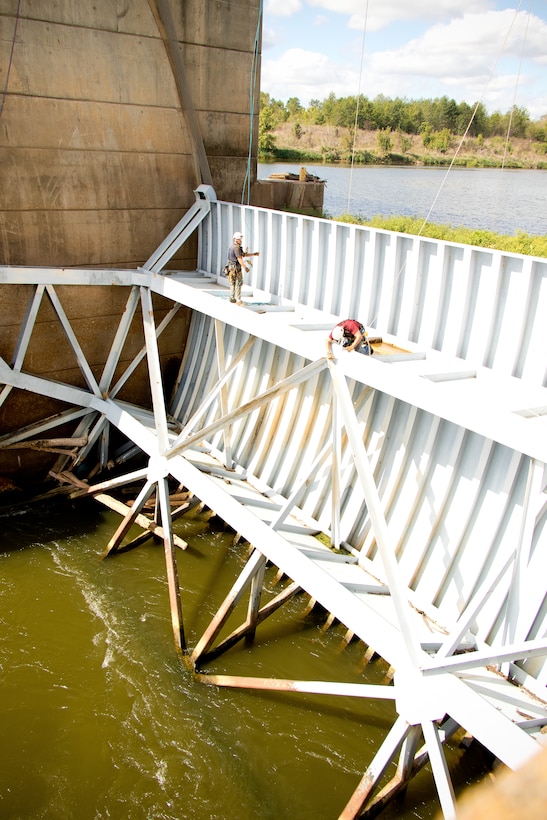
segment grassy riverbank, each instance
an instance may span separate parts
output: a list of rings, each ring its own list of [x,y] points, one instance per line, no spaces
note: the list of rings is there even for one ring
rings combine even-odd
[[[352,215],[345,214],[335,217],[336,221],[340,221],[415,235],[423,236],[453,242],[500,250],[506,252],[524,254],[541,257],[547,257],[547,236],[534,236],[521,231],[513,236],[505,235],[486,230],[431,223],[411,217],[403,216],[375,216],[367,220],[361,219]]]
[[[340,164],[349,164],[353,160],[355,164],[437,166],[448,166],[453,162],[456,167],[547,169],[547,156],[544,145],[527,138],[467,137],[460,146],[460,137],[447,135],[444,142],[432,140],[430,145],[424,145],[423,135],[417,135],[358,130],[354,147],[351,129],[325,125],[306,125],[295,127],[294,123],[286,122],[278,125],[271,133],[270,149],[259,153],[259,161]]]

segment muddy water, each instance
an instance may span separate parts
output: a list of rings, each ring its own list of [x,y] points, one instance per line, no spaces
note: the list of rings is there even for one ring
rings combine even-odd
[[[2,515],[0,542],[0,818],[208,818],[221,820],[337,818],[394,719],[394,708],[381,702],[220,689],[198,683],[174,652],[162,547],[152,543],[101,562],[100,555],[120,519],[92,503],[75,507],[58,506]],[[380,682],[387,671],[383,661],[373,661],[363,673],[364,646],[356,642],[342,649],[343,628],[336,626],[324,631],[324,616],[306,611],[307,598],[296,598],[261,627],[253,647],[241,645],[209,665],[207,671],[249,675]],[[187,643],[193,646],[243,565],[246,546],[233,544],[233,534],[210,526],[199,513],[176,523],[177,532],[190,543],[187,552],[177,551]],[[394,818],[430,818],[438,808],[430,772],[426,767],[410,786],[403,801],[392,805],[382,816]],[[452,748],[449,759],[458,789],[485,771],[480,753]],[[266,585],[274,586],[274,569],[267,571]]]

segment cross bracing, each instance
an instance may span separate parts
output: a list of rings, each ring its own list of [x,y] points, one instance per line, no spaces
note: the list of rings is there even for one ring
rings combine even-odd
[[[67,410],[2,438],[3,448],[33,442],[68,422],[75,423],[70,452],[60,451],[57,474],[95,452],[102,471],[115,460],[120,468],[136,451],[146,455],[148,467],[86,486],[85,491],[104,495],[122,480],[142,482],[134,507],[119,507],[123,521],[104,551],[115,554],[151,496],[157,495],[155,524],[143,524],[164,540],[174,638],[197,668],[254,631],[301,589],[395,669],[393,686],[382,687],[326,681],[286,681],[204,675],[217,684],[393,699],[400,716],[341,815],[354,817],[395,793],[429,758],[445,817],[454,814],[454,796],[441,745],[461,726],[508,765],[516,769],[535,753],[545,719],[545,587],[541,571],[545,558],[545,487],[547,390],[543,385],[544,345],[538,350],[540,308],[545,302],[545,262],[501,255],[218,202],[205,188],[195,205],[144,267],[134,271],[1,268],[0,282],[30,286],[31,294],[15,345],[0,363],[1,403],[7,403],[14,388],[59,399]],[[173,477],[255,547],[205,634],[189,642],[183,628],[183,604],[179,594],[168,477]],[[128,290],[126,308],[101,373],[88,358],[63,307],[60,286],[87,288],[104,284]],[[53,308],[80,374],[78,385],[51,381],[25,366],[43,299]],[[334,321],[356,314],[393,346],[391,352],[369,358],[340,352],[333,364],[325,360],[324,338]],[[246,308],[228,304],[221,251],[234,229],[245,228],[249,242],[259,244],[262,256],[244,293]],[[171,398],[166,401],[159,348],[161,336],[181,305],[191,308],[194,316]],[[185,272],[165,270],[177,248],[197,229],[200,237],[198,271]],[[123,401],[123,390],[142,361],[146,361],[152,402],[146,408]],[[262,578],[267,560],[290,580],[273,600],[263,602]],[[142,322],[142,345],[120,375],[118,364],[135,316]],[[236,603],[249,597],[246,620],[225,634]],[[154,294],[160,294],[173,305],[159,322],[154,318]],[[501,354],[510,297],[512,341],[506,358]],[[128,444],[112,452],[110,430],[123,432]],[[397,775],[384,787],[387,766],[398,759]],[[493,287],[485,281],[485,256],[491,257]],[[331,549],[314,536],[321,531],[330,539]]]

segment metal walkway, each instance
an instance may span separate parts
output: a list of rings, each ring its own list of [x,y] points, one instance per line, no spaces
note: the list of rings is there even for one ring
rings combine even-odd
[[[105,551],[115,553],[154,492],[160,502],[154,525],[164,541],[174,638],[196,669],[243,638],[252,638],[260,623],[302,589],[394,668],[393,685],[344,684],[336,681],[285,681],[205,675],[216,684],[394,700],[398,718],[340,817],[354,817],[386,802],[429,758],[444,816],[455,816],[455,798],[441,745],[461,726],[512,769],[520,766],[538,751],[547,714],[543,700],[547,647],[544,622],[545,585],[537,575],[544,558],[545,466],[547,459],[547,388],[383,333],[393,352],[368,358],[339,351],[334,363],[325,359],[325,337],[338,315],[255,288],[244,289],[245,308],[228,303],[226,284],[214,269],[183,273],[163,270],[179,246],[197,229],[201,237],[202,257],[211,257],[211,208],[218,207],[206,191],[154,256],[138,271],[0,268],[0,283],[32,285],[32,293],[10,364],[0,358],[1,403],[18,387],[66,402],[66,412],[1,439],[3,448],[37,437],[70,419],[78,420],[73,437],[87,441],[72,461],[79,464],[95,446],[103,468],[109,461],[107,426],[114,426],[128,439],[130,454],[132,445],[148,456],[148,468],[90,486],[92,494],[107,493],[123,482],[142,481],[142,489]],[[255,548],[204,635],[187,648],[178,583],[168,481],[171,475]],[[101,377],[96,379],[57,296],[58,285],[90,286],[128,287],[127,307]],[[48,380],[23,369],[36,318],[46,295],[54,309],[87,384],[87,389]],[[192,328],[171,402],[165,401],[157,340],[180,304],[193,309]],[[435,546],[451,508],[459,510],[463,488],[479,540],[488,541],[488,552],[480,555],[473,546],[472,525],[452,551]],[[153,410],[128,405],[117,396],[143,357],[147,360]],[[115,367],[139,305],[143,324],[143,348],[122,377],[114,382]],[[265,563],[272,562],[289,580],[277,597],[261,603]],[[226,637],[221,637],[235,606],[248,594],[247,619]],[[172,301],[172,312],[156,327],[153,306],[154,292]],[[468,587],[465,576],[473,560],[481,566]],[[512,481],[511,494],[499,482],[500,471]],[[385,773],[394,761],[397,774],[385,785]],[[409,487],[409,476],[420,476],[419,492]],[[404,540],[414,527],[420,536],[413,543]],[[495,528],[486,539],[488,509]],[[424,529],[421,496],[430,520]],[[396,438],[398,450],[382,449]],[[58,472],[72,459],[60,457]],[[315,536],[327,534],[331,548]]]

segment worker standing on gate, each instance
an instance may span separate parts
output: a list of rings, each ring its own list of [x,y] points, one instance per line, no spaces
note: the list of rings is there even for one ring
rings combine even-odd
[[[366,355],[373,355],[373,350],[366,337],[366,332],[365,328],[361,323],[354,319],[347,319],[339,323],[333,328],[326,341],[327,357],[330,360],[334,359],[334,355],[332,351],[332,343],[335,342],[343,346],[349,352],[355,350]]]
[[[244,257],[259,256],[259,252],[254,252],[244,251],[242,247],[243,235],[241,232],[235,232],[233,236],[233,243],[229,249],[228,256],[227,273],[230,285],[230,302],[242,305],[241,295],[241,291],[243,280],[243,271],[248,272],[251,267],[244,262]]]

